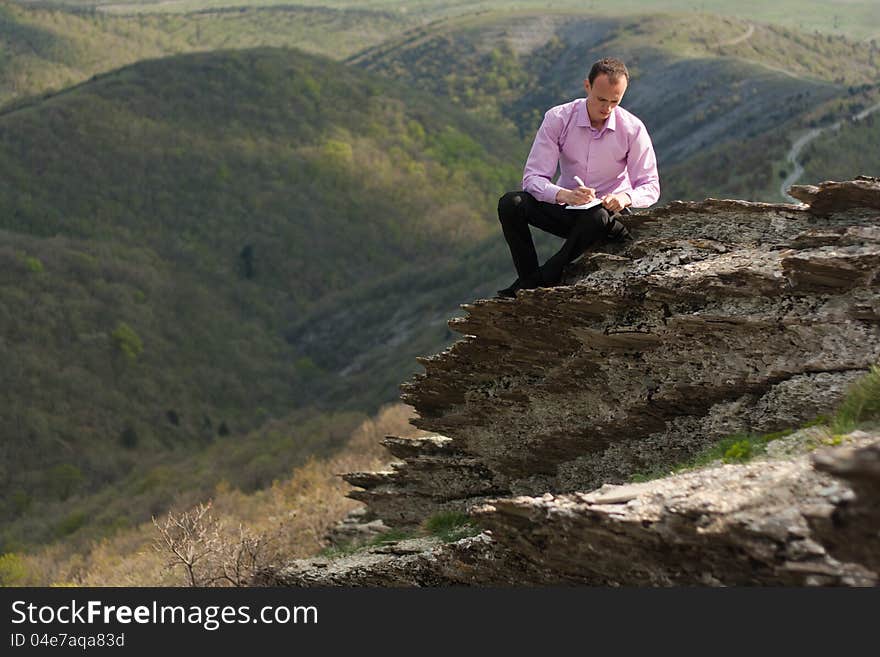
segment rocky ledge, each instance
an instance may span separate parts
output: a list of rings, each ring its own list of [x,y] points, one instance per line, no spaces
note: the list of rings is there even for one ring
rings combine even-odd
[[[437,512],[468,508],[491,533],[456,544],[414,549],[409,561],[444,564],[407,583],[542,583],[561,582],[621,584],[812,583],[864,584],[876,581],[877,564],[866,555],[878,553],[877,470],[856,468],[839,455],[815,468],[808,456],[707,470],[633,488],[627,485],[634,473],[668,469],[724,437],[739,433],[766,433],[799,426],[837,407],[848,387],[880,357],[880,180],[864,178],[793,189],[808,205],[771,204],[726,200],[680,202],[626,219],[634,242],[597,244],[568,269],[564,286],[519,292],[516,299],[479,300],[464,307],[469,314],[449,322],[464,337],[443,353],[421,360],[426,372],[402,386],[402,398],[419,412],[415,425],[438,435],[410,443],[390,436],[386,444],[398,459],[386,473],[351,473],[347,481],[364,489],[351,495],[368,503],[368,518],[380,518],[388,525],[412,525]],[[288,577],[296,565],[265,578],[280,583],[382,583],[379,579]],[[854,518],[852,534],[843,535],[839,522]],[[609,503],[607,495],[625,495],[636,497]]]
[[[258,585],[328,586],[545,585],[830,585],[870,586],[878,584],[878,534],[880,433],[855,432],[845,438],[847,445],[789,458],[783,455],[742,465],[720,465],[639,484],[607,485],[589,493],[501,498],[476,508],[473,514],[485,531],[480,535],[445,544],[432,536],[384,543],[342,557],[304,560],[262,573]],[[808,429],[780,441],[778,448],[812,439],[817,431]]]

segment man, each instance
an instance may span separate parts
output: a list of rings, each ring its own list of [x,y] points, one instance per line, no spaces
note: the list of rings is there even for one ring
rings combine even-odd
[[[548,109],[535,138],[524,169],[522,191],[506,193],[499,201],[498,212],[504,236],[509,246],[518,277],[510,287],[497,291],[500,297],[514,297],[517,290],[559,284],[564,266],[579,256],[587,247],[600,238],[631,239],[626,228],[612,216],[628,207],[648,207],[658,200],[660,192],[656,161],[651,141],[643,122],[619,105],[628,86],[629,74],[623,61],[606,57],[593,65],[584,84],[587,97]],[[529,224],[566,239],[561,249],[540,268]],[[587,210],[566,209],[566,205],[585,204],[595,199],[601,199],[601,204]],[[556,182],[551,182],[558,165],[560,174]]]

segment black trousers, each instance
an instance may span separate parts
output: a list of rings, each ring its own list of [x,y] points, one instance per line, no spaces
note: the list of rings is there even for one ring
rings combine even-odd
[[[523,286],[555,285],[560,282],[564,266],[574,260],[597,240],[606,237],[617,222],[612,218],[607,210],[600,205],[586,210],[566,210],[564,205],[539,201],[524,190],[506,193],[499,201],[498,214],[504,236],[508,244],[520,282]],[[566,239],[561,248],[540,267],[529,225]]]

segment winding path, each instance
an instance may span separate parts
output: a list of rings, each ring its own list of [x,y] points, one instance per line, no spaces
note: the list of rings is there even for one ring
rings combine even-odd
[[[785,200],[794,203],[801,203],[787,193],[788,188],[798,180],[803,173],[804,169],[798,158],[804,147],[826,131],[839,129],[845,119],[841,119],[830,125],[812,129],[799,137],[793,144],[786,157],[786,161],[794,167],[781,184],[780,193]],[[876,111],[880,110],[880,102],[851,116],[849,120],[860,121]]]
[[[728,46],[735,45],[744,41],[748,40],[753,34],[755,30],[754,24],[749,24],[747,29],[745,33],[735,38],[725,41],[718,43],[717,46]]]

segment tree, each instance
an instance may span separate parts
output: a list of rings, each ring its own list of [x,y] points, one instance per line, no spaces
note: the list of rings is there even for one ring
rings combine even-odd
[[[241,266],[242,275],[247,279],[252,279],[254,275],[254,249],[252,244],[246,244],[240,252]]]
[[[111,336],[113,342],[116,347],[129,361],[134,362],[143,351],[143,344],[141,339],[133,329],[126,323],[120,322],[112,333]]]
[[[120,435],[120,444],[127,449],[132,449],[137,446],[139,439],[137,431],[131,422],[127,422]]]
[[[188,584],[193,587],[206,586],[248,586],[257,572],[277,561],[272,539],[267,533],[255,534],[241,525],[232,537],[225,530],[222,522],[212,515],[210,501],[180,514],[169,513],[162,523],[153,518],[153,523],[160,535],[153,545],[156,550],[170,555],[166,567],[170,569],[181,568]]]
[[[65,463],[55,466],[49,470],[48,475],[47,489],[56,497],[62,501],[68,498],[81,484],[85,479],[80,469],[73,465]]]
[[[0,554],[0,586],[4,587],[19,586],[25,586],[27,578],[27,569],[20,555],[14,553]]]

